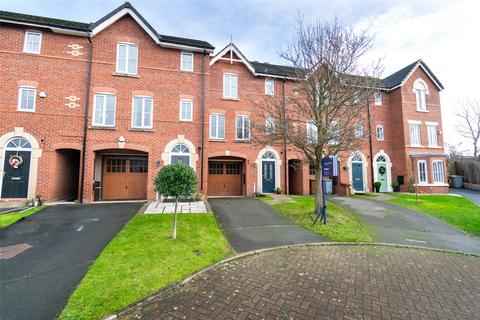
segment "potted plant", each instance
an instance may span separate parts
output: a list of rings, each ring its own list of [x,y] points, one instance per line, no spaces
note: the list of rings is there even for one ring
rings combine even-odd
[[[374,183],[374,186],[375,190],[377,193],[380,192],[381,182],[378,181]]]
[[[400,185],[398,181],[394,181],[393,183],[392,181],[392,187],[394,192],[399,192],[400,190]]]
[[[278,187],[273,191],[277,194],[281,194],[282,191],[280,187]]]

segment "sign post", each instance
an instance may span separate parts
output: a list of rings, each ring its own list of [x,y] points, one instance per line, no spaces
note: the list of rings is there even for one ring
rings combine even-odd
[[[315,224],[319,218],[323,219],[323,223],[326,224],[327,207],[326,204],[326,186],[324,178],[329,176],[333,177],[334,176],[338,176],[338,156],[330,156],[322,159],[322,170],[321,174],[322,184],[322,193],[323,205],[321,215],[319,213],[313,223],[315,226]]]

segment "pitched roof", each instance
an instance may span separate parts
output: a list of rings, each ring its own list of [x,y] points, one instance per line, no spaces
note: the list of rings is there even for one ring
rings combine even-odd
[[[266,63],[262,63],[257,61],[250,61],[251,64],[254,68],[256,73],[259,74],[263,74],[276,76],[287,77],[297,77],[299,73],[299,69],[294,67],[288,66],[278,65]]]
[[[422,67],[427,74],[431,79],[439,88],[440,90],[444,89],[442,84],[425,63],[420,59],[416,61],[397,71],[382,80],[382,86],[383,88],[391,90],[400,86],[404,83],[417,67]]]
[[[0,11],[0,20],[23,24],[32,24],[42,26],[49,28],[58,28],[89,33],[95,32],[95,29],[102,30],[108,25],[109,19],[113,19],[121,17],[125,14],[129,13],[145,30],[157,43],[167,45],[173,45],[205,49],[211,51],[215,48],[211,44],[205,41],[179,37],[164,35],[159,35],[156,31],[146,20],[129,2],[126,2],[115,9],[94,23],[85,23],[67,20],[57,19],[31,15],[17,13],[4,11]],[[115,17],[118,13],[119,17]]]

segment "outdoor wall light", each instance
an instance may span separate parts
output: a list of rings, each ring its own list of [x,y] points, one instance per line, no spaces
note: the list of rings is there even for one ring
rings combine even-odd
[[[44,98],[48,97],[47,96],[46,92],[42,91],[40,92],[39,93],[39,97]]]
[[[125,148],[125,144],[126,140],[124,136],[120,136],[118,140],[118,145],[120,149],[124,149]]]

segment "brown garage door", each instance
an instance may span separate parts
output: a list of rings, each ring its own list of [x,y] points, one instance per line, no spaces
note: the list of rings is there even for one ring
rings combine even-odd
[[[242,163],[238,162],[218,162],[209,162],[208,181],[208,196],[238,196],[242,195]]]
[[[136,158],[114,157],[104,157],[102,199],[107,200],[142,199],[146,199],[147,194],[148,158]]]

